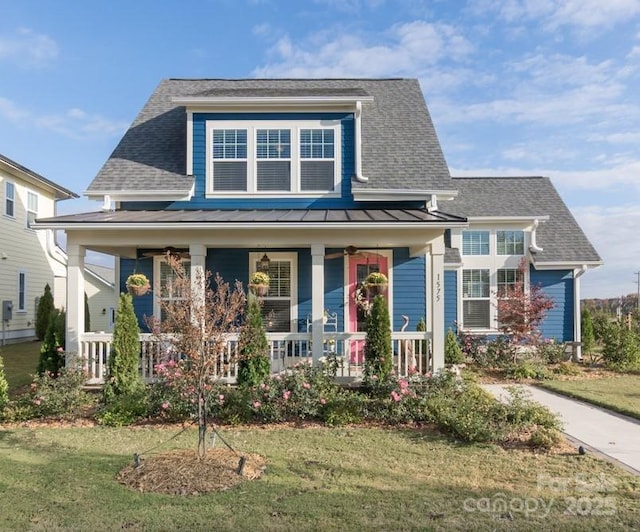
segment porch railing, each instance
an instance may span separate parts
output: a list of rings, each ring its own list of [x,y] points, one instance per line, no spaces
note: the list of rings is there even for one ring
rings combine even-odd
[[[355,380],[363,375],[365,333],[352,333],[338,332],[324,334],[323,347],[323,361],[328,362],[333,358],[337,368],[336,376],[341,379]],[[395,373],[400,377],[406,376],[414,372],[425,373],[433,370],[433,361],[430,334],[422,332],[392,332],[392,343]],[[267,333],[268,338],[272,373],[279,373],[299,363],[312,363],[312,352],[311,333]],[[111,353],[113,336],[109,333],[84,333],[81,337],[79,354],[88,373],[88,384],[103,384],[106,375],[108,360]],[[140,334],[140,372],[143,379],[149,383],[157,377],[156,366],[162,362],[166,362],[172,355],[170,342],[161,340],[149,334]],[[228,335],[216,372],[218,377],[228,383],[235,383],[237,376],[236,358],[238,347],[237,335]]]

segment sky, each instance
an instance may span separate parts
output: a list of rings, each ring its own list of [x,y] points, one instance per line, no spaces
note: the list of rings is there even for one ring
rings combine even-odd
[[[406,77],[419,79],[452,176],[541,175],[550,177],[606,264],[582,276],[582,297],[613,297],[636,292],[640,258],[640,0],[280,0],[122,0],[96,1],[0,0],[0,153],[81,196],[159,82],[165,78]],[[59,214],[97,210],[100,204],[83,199],[59,202]]]

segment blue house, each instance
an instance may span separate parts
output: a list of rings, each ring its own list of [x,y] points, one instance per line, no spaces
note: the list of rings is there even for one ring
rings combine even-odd
[[[83,333],[83,266],[86,249],[115,255],[121,291],[130,273],[145,273],[158,288],[167,276],[166,252],[177,253],[191,274],[205,270],[220,274],[227,281],[240,280],[246,285],[254,271],[267,271],[272,281],[262,306],[276,370],[305,357],[318,361],[330,349],[344,357],[343,376],[357,376],[362,362],[363,316],[354,297],[370,272],[382,272],[389,280],[385,297],[390,309],[396,371],[430,371],[444,365],[444,338],[447,328],[459,326],[482,335],[497,332],[494,296],[499,287],[514,282],[516,269],[523,258],[528,264],[526,283],[540,283],[557,304],[544,323],[544,334],[566,342],[579,340],[579,285],[581,274],[602,262],[547,178],[451,178],[417,79],[287,79],[277,80],[171,79],[162,81],[84,194],[103,203],[102,211],[38,220],[37,227],[66,230],[69,262],[67,347],[89,359],[94,381],[101,381],[111,336]],[[159,315],[161,290],[134,299],[142,330],[145,315]],[[149,377],[155,351],[143,333],[143,372]],[[426,330],[416,330],[423,319]]]

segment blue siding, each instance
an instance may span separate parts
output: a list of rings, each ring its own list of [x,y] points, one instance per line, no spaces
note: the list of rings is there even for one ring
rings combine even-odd
[[[555,306],[548,313],[541,327],[542,334],[546,338],[552,338],[562,341],[573,341],[574,323],[573,309],[574,299],[574,293],[573,274],[572,270],[561,270],[539,271],[531,267],[530,272],[532,285],[540,285],[545,294],[553,300]]]
[[[455,270],[444,270],[444,321],[445,333],[450,329],[456,330],[458,304],[457,291],[457,286],[458,272]]]
[[[127,292],[126,283],[127,277],[133,273],[143,273],[149,278],[152,288],[154,284],[153,277],[153,258],[140,258],[139,260],[131,259],[120,259],[120,269],[119,292]],[[144,332],[149,332],[144,316],[151,316],[153,313],[153,292],[151,291],[143,296],[139,296],[133,297],[133,305],[138,321],[140,329]]]
[[[425,292],[426,288],[425,271],[425,256],[410,257],[408,248],[394,249],[393,258],[393,321],[392,328],[395,332],[400,330],[404,322],[402,315],[407,315],[409,319],[409,325],[406,331],[414,331],[418,321],[426,316]]]
[[[354,120],[353,113],[193,113],[193,169],[195,180],[194,197],[189,201],[174,202],[168,208],[173,209],[233,209],[238,208],[247,209],[328,208],[342,208],[353,207],[354,203],[351,197],[351,177],[354,173]],[[206,139],[205,124],[207,120],[306,120],[341,120],[342,126],[341,144],[342,169],[342,198],[284,198],[279,200],[272,198],[237,199],[214,198],[205,198],[206,182]]]

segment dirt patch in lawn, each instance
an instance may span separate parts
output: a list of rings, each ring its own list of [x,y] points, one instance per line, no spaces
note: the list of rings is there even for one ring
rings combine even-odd
[[[257,479],[261,477],[266,467],[264,458],[258,454],[236,453],[226,448],[208,449],[205,458],[199,459],[195,450],[175,450],[148,457],[141,457],[138,466],[131,464],[120,471],[116,478],[120,483],[138,491],[160,493],[175,495],[196,495],[229,489],[243,482]],[[240,468],[241,457],[244,461],[241,473]]]

